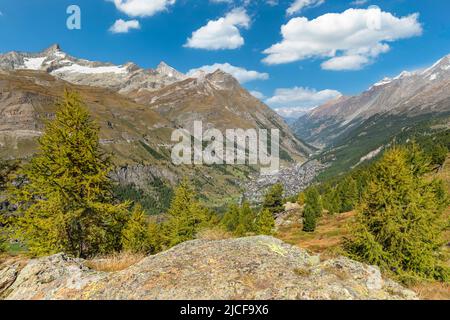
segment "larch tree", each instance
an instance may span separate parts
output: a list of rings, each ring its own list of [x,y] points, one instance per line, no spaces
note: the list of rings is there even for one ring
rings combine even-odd
[[[309,187],[305,192],[305,205],[303,215],[303,231],[310,232],[315,231],[316,226],[318,217],[322,216],[322,205],[320,195],[316,187]]]
[[[208,226],[211,216],[207,209],[202,206],[197,199],[194,190],[185,178],[176,189],[169,209],[167,213],[168,219],[164,226],[164,242],[170,247],[188,240],[194,239],[200,229]]]
[[[273,234],[273,233],[275,226],[275,220],[273,214],[267,209],[263,209],[258,215],[256,219],[256,229],[258,234],[269,235]]]
[[[263,203],[263,207],[264,209],[268,209],[272,214],[275,214],[284,211],[283,200],[283,195],[284,191],[283,189],[283,185],[278,183],[274,185],[269,189],[265,195]]]
[[[234,232],[237,228],[239,224],[240,220],[240,210],[239,206],[235,204],[231,204],[230,206],[224,215],[221,221],[221,224],[227,231]]]
[[[39,139],[39,151],[19,173],[24,179],[24,184],[12,191],[12,195],[19,208],[13,225],[16,237],[23,240],[33,255],[45,255],[62,251],[78,257],[86,257],[101,253],[105,253],[121,249],[121,233],[128,216],[128,203],[113,203],[112,194],[112,182],[108,175],[112,168],[110,158],[101,150],[99,142],[99,127],[93,120],[77,93],[66,91],[63,100],[57,107],[56,117],[47,123],[43,134]]]
[[[144,211],[141,205],[136,205],[133,210],[129,219],[124,228],[122,232],[122,240],[123,250],[134,253],[149,253],[151,250],[149,223],[146,216]]]
[[[350,256],[365,262],[378,265],[385,270],[392,271],[404,279],[421,278],[448,280],[449,273],[448,269],[441,260],[441,249],[444,243],[442,235],[448,223],[443,216],[443,211],[448,205],[446,193],[441,182],[428,176],[429,168],[429,162],[423,153],[415,147],[409,150],[400,147],[396,147],[386,153],[376,165],[373,175],[357,211],[356,222],[352,228],[350,237],[346,240],[345,247]]]
[[[358,190],[356,181],[351,177],[347,177],[339,183],[338,187],[338,191],[340,202],[341,207],[340,208],[340,212],[347,212],[353,210],[358,201]]]
[[[238,226],[236,229],[235,234],[238,236],[244,236],[247,234],[256,232],[256,216],[255,212],[247,201],[246,202],[245,200],[240,209],[239,222]]]

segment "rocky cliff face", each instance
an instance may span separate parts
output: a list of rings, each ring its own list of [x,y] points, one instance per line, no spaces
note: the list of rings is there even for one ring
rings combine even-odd
[[[378,268],[362,264],[343,257],[323,261],[320,256],[309,255],[306,251],[286,244],[272,237],[258,236],[245,238],[215,241],[199,240],[190,241],[179,245],[165,252],[146,258],[125,270],[114,272],[100,272],[89,269],[83,260],[73,259],[61,254],[29,261],[23,268],[14,263],[0,266],[0,296],[7,299],[189,299],[416,299],[415,294],[396,283],[382,277]]]

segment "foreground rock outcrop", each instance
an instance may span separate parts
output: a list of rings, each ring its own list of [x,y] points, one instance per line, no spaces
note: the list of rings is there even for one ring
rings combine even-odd
[[[165,252],[145,258],[138,263],[124,270],[116,272],[101,272],[89,269],[83,260],[70,258],[63,254],[59,254],[29,261],[22,270],[17,263],[0,267],[0,296],[5,299],[416,299],[415,293],[390,280],[383,279],[378,268],[362,264],[343,257],[322,261],[319,256],[309,255],[306,251],[284,243],[277,239],[265,236],[252,237],[217,241],[203,240],[194,240],[179,245]]]

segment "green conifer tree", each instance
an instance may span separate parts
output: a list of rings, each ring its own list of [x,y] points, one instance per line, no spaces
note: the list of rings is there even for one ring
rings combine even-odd
[[[258,234],[266,235],[270,235],[274,233],[273,232],[275,225],[275,220],[273,214],[267,209],[263,209],[259,214],[256,219],[256,229]]]
[[[321,202],[320,195],[316,187],[309,187],[305,192],[305,206],[303,216],[303,231],[309,232],[313,232],[316,227],[317,219],[322,213],[322,206]]]
[[[272,214],[275,214],[284,211],[283,200],[283,192],[284,192],[282,184],[274,184],[268,191],[265,195],[263,206],[264,209],[268,209]]]
[[[239,223],[237,228],[236,229],[235,234],[238,236],[244,236],[250,233],[252,233],[256,232],[256,215],[254,211],[246,200],[242,205],[240,209]]]
[[[137,253],[149,253],[151,245],[149,235],[149,225],[144,211],[140,205],[136,205],[133,210],[129,219],[124,228],[122,232],[122,241],[123,249],[130,252]]]
[[[10,181],[12,175],[18,168],[18,162],[14,161],[4,161],[0,158],[0,252],[6,251],[8,238],[9,238],[9,224],[11,212],[10,211],[10,205],[7,196],[7,186]]]
[[[402,148],[396,147],[386,153],[381,160],[376,164],[373,177],[364,195],[356,217],[356,222],[351,231],[351,236],[346,241],[345,247],[350,256],[368,263],[377,265],[384,269],[393,271],[405,279],[418,277],[444,280],[448,278],[448,267],[444,267],[440,260],[443,241],[442,236],[446,223],[441,213],[448,204],[446,197],[442,195],[442,185],[423,175],[428,172],[427,161],[418,149],[411,151]]]
[[[221,224],[227,231],[234,232],[237,228],[239,224],[240,220],[240,208],[236,204],[232,204],[224,215],[221,221]]]
[[[298,194],[297,203],[301,206],[303,206],[305,203],[305,192],[301,192]]]
[[[171,205],[167,213],[168,217],[168,221],[165,225],[165,241],[168,245],[170,247],[185,241],[193,239],[201,228],[208,226],[211,219],[211,215],[198,201],[192,188],[185,178],[176,189]]]
[[[339,212],[341,207],[340,199],[339,196],[338,192],[336,188],[330,185],[326,185],[328,186],[325,186],[324,191],[322,198],[323,202],[323,208],[327,210],[329,214],[334,214]]]
[[[15,235],[24,241],[32,254],[43,255],[64,251],[80,258],[121,249],[121,232],[126,220],[128,203],[116,204],[112,203],[112,183],[108,175],[111,169],[110,159],[101,151],[99,141],[99,129],[90,116],[88,111],[76,93],[66,91],[62,102],[58,107],[55,119],[47,123],[44,133],[39,140],[39,151],[23,169],[19,174],[26,177],[26,183],[13,191],[14,202],[18,204],[18,215],[14,222]]]
[[[358,190],[356,181],[351,177],[347,177],[339,183],[338,190],[341,207],[339,212],[347,212],[353,210],[358,201]]]

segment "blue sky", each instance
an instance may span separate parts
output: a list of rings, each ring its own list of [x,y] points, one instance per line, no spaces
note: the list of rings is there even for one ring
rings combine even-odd
[[[429,65],[450,52],[450,0],[221,0],[25,0],[0,0],[0,52],[19,51],[39,51],[54,43],[59,43],[64,51],[77,57],[120,64],[131,61],[147,68],[153,68],[162,60],[183,72],[204,66],[220,64],[235,74],[246,88],[260,95],[272,108],[309,108],[341,93],[346,95],[357,94],[386,76],[394,76],[404,70],[415,70]],[[73,3],[81,8],[81,30],[68,30],[66,8]],[[280,34],[283,25],[284,35]]]

